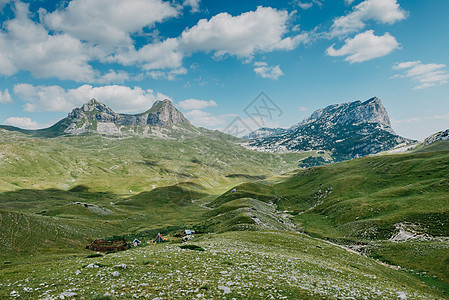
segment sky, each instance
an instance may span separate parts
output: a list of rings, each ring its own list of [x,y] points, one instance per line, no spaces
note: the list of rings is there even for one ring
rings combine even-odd
[[[106,0],[22,1],[0,0],[0,123],[31,129],[44,128],[65,117],[73,109],[94,98],[121,113],[137,113],[145,111],[157,100],[169,99],[197,126],[225,130],[238,120],[250,131],[260,126],[289,127],[309,116],[315,110],[333,104],[369,99],[375,96],[381,99],[391,118],[393,128],[399,135],[420,140],[436,132],[449,128],[449,17],[449,0],[291,0],[281,1],[267,0],[227,1],[205,0]],[[265,117],[260,123],[249,111],[269,105],[273,109],[264,111]]]

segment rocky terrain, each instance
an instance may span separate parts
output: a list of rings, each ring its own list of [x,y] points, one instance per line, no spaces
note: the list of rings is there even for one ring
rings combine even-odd
[[[423,143],[425,145],[423,146],[428,146],[436,142],[441,141],[449,140],[449,128],[448,130],[442,131],[439,132],[432,135],[425,139]]]
[[[8,130],[17,131],[39,137],[55,137],[65,135],[77,135],[89,133],[93,133],[102,135],[119,136],[139,135],[142,136],[156,136],[163,137],[171,134],[171,130],[166,129],[174,129],[175,131],[181,127],[188,127],[188,131],[196,131],[189,121],[173,104],[170,100],[156,101],[148,111],[138,114],[128,114],[116,113],[108,107],[95,99],[92,99],[80,107],[72,110],[68,116],[49,128],[38,130],[24,130],[9,126],[0,126]]]
[[[151,109],[143,113],[134,115],[114,113],[110,108],[94,99],[92,99],[80,108],[76,108],[69,114],[67,118],[60,122],[64,122],[68,121],[70,124],[64,131],[64,133],[77,134],[93,131],[102,134],[120,134],[123,126],[141,126],[145,127],[150,126],[166,127],[181,123],[191,124],[175,107],[170,100],[156,101]]]
[[[322,150],[331,151],[336,160],[350,159],[376,153],[390,149],[401,144],[409,144],[411,140],[397,135],[392,128],[388,114],[380,99],[374,97],[364,102],[358,101],[333,105],[317,110],[308,118],[288,129],[272,129],[264,128],[250,134],[246,146],[252,149],[263,151],[278,152],[295,151]]]

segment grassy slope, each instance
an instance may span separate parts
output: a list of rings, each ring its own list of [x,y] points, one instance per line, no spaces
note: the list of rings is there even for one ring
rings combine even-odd
[[[169,299],[265,299],[269,298],[282,299],[331,299],[347,297],[358,299],[394,299],[405,296],[409,299],[440,299],[445,296],[437,290],[427,286],[412,276],[381,265],[372,260],[318,240],[294,233],[278,232],[227,232],[229,233],[205,235],[196,239],[193,243],[206,251],[180,250],[180,244],[175,241],[163,244],[135,248],[127,251],[94,258],[86,258],[87,253],[57,261],[38,264],[13,265],[0,271],[0,297],[9,296],[14,290],[24,299],[34,299],[45,296],[56,297],[63,292],[75,292],[78,297],[84,296],[88,299],[98,299],[107,293],[111,296],[100,299],[119,299],[127,297],[143,297]],[[98,268],[88,268],[89,264],[99,266]]]
[[[264,175],[268,176],[294,168],[299,160],[308,154],[293,154],[279,155],[249,151],[237,145],[234,140],[225,139],[219,134],[209,131],[203,135],[186,138],[181,142],[175,140],[155,138],[144,138],[110,139],[98,136],[66,137],[47,139],[31,138],[21,134],[0,130],[0,191],[16,190],[20,188],[45,189],[50,188],[68,189],[73,186],[81,184],[88,185],[90,189],[103,192],[108,191],[123,195],[130,190],[137,192],[152,190],[153,186],[165,186],[183,181],[194,180],[206,187],[212,187],[225,183],[232,183],[244,179],[225,177],[230,174]]]
[[[237,193],[226,193],[214,200],[210,206],[215,207],[236,199],[248,197],[267,202],[271,201],[277,204],[279,210],[287,210],[294,218],[295,223],[303,230],[311,235],[358,247],[376,258],[420,272],[427,271],[432,276],[437,276],[449,284],[449,244],[446,239],[449,235],[449,198],[448,194],[449,182],[449,151],[442,151],[444,145],[438,144],[430,148],[431,152],[420,151],[415,153],[369,157],[336,164],[298,171],[292,176],[278,183],[266,182],[245,183],[236,187]],[[397,231],[396,224],[416,224],[420,233],[429,235],[436,238],[429,241],[395,243],[387,240]]]
[[[185,138],[183,142],[153,138],[110,139],[96,136],[47,139],[30,138],[20,134],[0,131],[0,191],[0,209],[8,211],[1,211],[2,233],[4,240],[1,251],[4,260],[12,260],[11,270],[22,270],[20,254],[44,254],[42,260],[52,259],[54,254],[78,252],[83,243],[95,237],[126,234],[150,239],[156,231],[173,232],[195,225],[203,231],[220,232],[231,230],[291,229],[274,210],[273,203],[281,210],[289,210],[298,226],[310,234],[348,244],[365,243],[371,256],[420,271],[426,270],[447,282],[447,242],[433,242],[395,243],[385,241],[395,229],[394,225],[401,222],[419,223],[427,233],[438,236],[448,236],[447,225],[448,199],[446,195],[448,178],[449,153],[444,151],[373,157],[300,171],[268,180],[258,180],[293,168],[298,160],[308,154],[278,155],[249,151],[218,135]],[[235,193],[230,192],[231,188],[242,181],[254,180],[238,186]],[[441,284],[430,277],[424,277],[431,284]],[[204,205],[213,199],[208,208]],[[9,278],[11,274],[6,271],[5,276]],[[261,240],[259,247],[267,242]]]
[[[17,212],[22,220],[32,220],[37,224],[75,224],[76,231],[68,231],[63,239],[52,225],[40,233],[39,226],[12,231],[8,222],[3,223],[2,232],[6,237],[14,233],[14,240],[26,240],[31,233],[37,241],[51,237],[54,244],[65,245],[48,252],[58,253],[65,249],[68,253],[74,251],[87,241],[98,237],[122,235],[138,235],[149,240],[160,229],[180,230],[197,222],[201,214],[206,210],[202,204],[240,182],[262,178],[294,168],[299,160],[308,154],[293,154],[279,155],[249,151],[236,144],[236,140],[219,133],[200,129],[192,137],[192,128],[179,128],[170,139],[133,137],[124,139],[95,136],[64,137],[49,139],[32,137],[16,132],[0,130],[0,209],[7,213]],[[46,243],[31,243],[24,247],[14,248],[18,242],[11,246],[5,243],[0,246],[1,257],[38,252],[48,247]],[[186,134],[181,142],[173,140]],[[65,239],[76,241],[71,244],[65,243]]]

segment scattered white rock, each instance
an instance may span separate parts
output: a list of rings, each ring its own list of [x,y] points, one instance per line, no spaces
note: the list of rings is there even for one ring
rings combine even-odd
[[[219,291],[220,290],[223,290],[223,293],[226,294],[230,293],[231,291],[232,290],[228,287],[224,286],[218,286]]]
[[[111,274],[115,277],[121,276],[119,275],[121,274],[117,271],[115,271]]]
[[[60,294],[59,293],[59,298],[61,299],[65,299],[65,297],[73,297],[77,295],[77,293],[67,291],[65,292],[64,292]]]
[[[11,297],[20,297],[20,295],[17,291],[13,290],[10,294]]]
[[[127,265],[123,263],[118,265],[113,266],[113,268],[115,268],[126,269],[127,267]]]

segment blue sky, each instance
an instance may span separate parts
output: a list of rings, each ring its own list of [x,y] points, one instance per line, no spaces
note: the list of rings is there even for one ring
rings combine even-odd
[[[118,112],[130,113],[146,111],[156,100],[170,98],[195,125],[222,130],[239,115],[252,130],[258,127],[244,114],[244,109],[263,90],[284,113],[267,120],[266,126],[287,127],[299,122],[317,109],[332,104],[379,97],[389,112],[396,133],[419,140],[435,132],[449,128],[449,55],[449,21],[447,17],[449,0],[420,1],[416,0],[306,0],[276,1],[272,0],[246,1],[181,0],[177,1],[145,0],[0,1],[0,123],[27,128],[42,128],[64,117],[74,108],[94,97]]]

